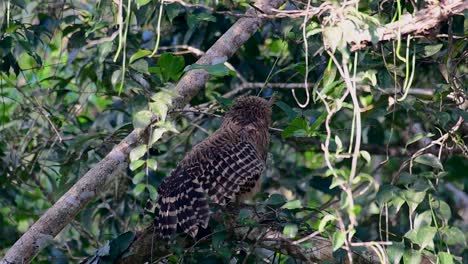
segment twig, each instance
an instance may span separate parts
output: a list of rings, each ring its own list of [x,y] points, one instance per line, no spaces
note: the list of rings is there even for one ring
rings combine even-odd
[[[83,47],[86,49],[88,49],[92,47],[106,42],[110,42],[114,40],[119,34],[119,31],[114,31],[110,36],[98,39],[92,40],[87,41],[87,44]]]
[[[462,116],[460,116],[456,124],[446,133],[437,139],[432,141],[431,143],[415,152],[409,159],[402,163],[402,164],[397,172],[393,177],[391,182],[392,184],[396,184],[398,182],[400,174],[402,173],[405,168],[409,165],[412,167],[412,163],[414,159],[422,155],[427,150],[436,145],[438,145],[442,147],[445,143],[446,140],[459,129],[464,120]]]

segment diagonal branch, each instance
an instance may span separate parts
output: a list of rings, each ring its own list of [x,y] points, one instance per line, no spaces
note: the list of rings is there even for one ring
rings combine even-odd
[[[400,35],[405,35],[409,34],[416,35],[423,35],[428,33],[432,29],[438,26],[441,22],[445,21],[450,17],[457,14],[463,14],[464,10],[468,10],[468,0],[455,0],[453,1],[439,1],[442,2],[446,2],[445,4],[441,3],[437,5],[432,5],[427,8],[421,10],[414,15],[410,14],[402,16],[400,20],[396,22],[388,24],[382,27],[377,28],[375,31],[367,30],[356,36],[353,36],[354,39],[360,41],[360,43],[351,43],[351,50],[354,51],[361,49],[367,46],[367,43],[372,43],[374,39],[380,42],[394,40]]]

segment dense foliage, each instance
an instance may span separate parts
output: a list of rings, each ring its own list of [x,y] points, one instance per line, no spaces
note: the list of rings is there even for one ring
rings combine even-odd
[[[277,100],[273,110],[272,140],[261,192],[251,205],[234,214],[237,225],[251,227],[269,225],[291,243],[314,233],[329,240],[337,263],[347,257],[347,248],[364,255],[379,252],[380,261],[419,263],[423,257],[442,263],[461,263],[466,251],[468,167],[466,92],[467,63],[466,20],[461,16],[454,16],[426,36],[404,36],[351,51],[352,44],[359,32],[397,21],[401,14],[412,13],[428,6],[422,1],[357,1],[347,4],[332,2],[332,9],[312,0],[312,6],[324,9],[320,16],[311,15],[305,26],[303,16],[270,17],[264,27],[227,61],[231,64],[199,65],[193,63],[251,6],[249,1],[165,1],[162,8],[159,1],[59,1],[21,0],[1,2],[0,35],[0,255],[4,255],[17,239],[87,171],[99,161],[135,127],[145,127],[155,114],[158,118],[150,139],[132,151],[128,167],[99,198],[87,206],[33,262],[38,263],[60,263],[105,260],[124,251],[134,236],[122,233],[141,229],[151,223],[152,215],[144,210],[146,203],[157,198],[157,186],[191,147],[219,127],[222,114],[237,95],[252,94],[268,97],[275,93]],[[269,263],[290,263],[298,257],[261,247],[254,240],[238,238],[220,221],[212,221],[210,237],[187,249],[176,247],[166,258],[171,262],[218,262],[253,263],[265,260]],[[169,111],[175,95],[173,88],[184,72],[201,68],[212,74],[205,89],[190,102],[193,107]],[[307,1],[288,1],[281,9],[306,10]],[[299,244],[306,250],[318,250],[312,238]],[[308,84],[310,103],[304,108],[298,106],[308,100],[304,90],[304,79]],[[297,100],[291,95],[291,87],[296,88]]]

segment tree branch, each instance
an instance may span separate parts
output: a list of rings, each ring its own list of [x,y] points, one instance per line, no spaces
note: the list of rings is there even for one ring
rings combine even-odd
[[[351,50],[354,51],[361,49],[365,47],[374,40],[383,41],[388,41],[397,39],[398,35],[405,35],[409,34],[416,35],[427,34],[430,29],[434,28],[442,22],[446,20],[450,17],[456,14],[461,14],[468,9],[468,1],[456,0],[452,1],[446,1],[446,4],[433,5],[419,11],[415,15],[409,14],[403,15],[399,21],[385,25],[385,26],[378,28],[374,31],[366,30],[357,36],[352,37],[361,41],[358,43],[351,43]]]

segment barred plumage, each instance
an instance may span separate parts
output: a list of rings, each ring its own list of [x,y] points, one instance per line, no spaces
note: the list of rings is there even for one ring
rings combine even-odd
[[[240,198],[253,191],[258,184],[260,177],[265,165],[269,140],[268,128],[271,122],[271,102],[258,97],[249,96],[239,98],[227,113],[221,126],[215,133],[198,144],[190,151],[171,174],[163,180],[158,189],[159,195],[155,223],[157,236],[168,238],[176,232],[178,228],[195,238],[200,226],[206,229],[209,219],[209,202],[222,205]]]

